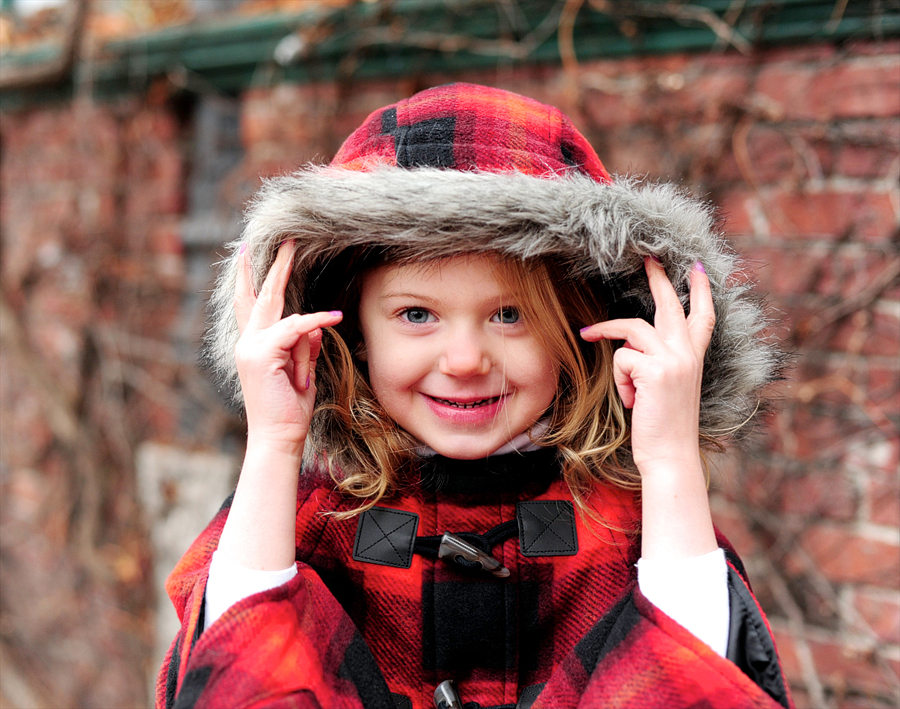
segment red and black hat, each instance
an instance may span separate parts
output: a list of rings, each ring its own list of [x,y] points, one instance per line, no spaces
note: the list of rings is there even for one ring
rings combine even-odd
[[[375,111],[346,140],[332,161],[331,166],[369,171],[377,166],[391,165],[403,168],[425,167],[498,173],[512,171],[540,177],[578,172],[589,176],[598,182],[609,184],[612,180],[591,146],[559,109],[511,92],[472,84],[456,83],[425,90],[399,102]]]

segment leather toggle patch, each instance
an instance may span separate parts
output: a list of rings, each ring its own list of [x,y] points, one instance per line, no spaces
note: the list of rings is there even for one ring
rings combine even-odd
[[[353,558],[358,561],[402,568],[410,568],[419,519],[418,514],[379,507],[374,507],[364,512],[359,519],[353,553]]]
[[[520,549],[523,555],[527,557],[556,556],[573,555],[577,553],[578,546],[573,502],[564,500],[552,501],[536,501],[518,502],[516,515],[519,529]]]

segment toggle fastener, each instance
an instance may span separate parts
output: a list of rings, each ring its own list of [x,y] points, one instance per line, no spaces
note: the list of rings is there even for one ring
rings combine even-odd
[[[504,566],[494,557],[482,551],[453,534],[446,532],[442,536],[438,551],[438,558],[457,562],[459,558],[465,561],[479,564],[483,570],[499,578],[507,578],[510,574],[509,569]]]
[[[453,680],[445,680],[436,687],[434,694],[434,704],[437,709],[462,709],[462,702]]]

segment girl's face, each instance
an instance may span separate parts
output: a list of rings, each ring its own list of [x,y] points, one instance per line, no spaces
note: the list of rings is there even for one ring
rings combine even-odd
[[[399,426],[441,455],[458,459],[484,458],[533,425],[553,403],[558,383],[558,365],[531,333],[518,308],[516,299],[494,275],[500,264],[491,256],[463,256],[424,264],[381,266],[363,276],[359,314],[370,384],[381,405]]]

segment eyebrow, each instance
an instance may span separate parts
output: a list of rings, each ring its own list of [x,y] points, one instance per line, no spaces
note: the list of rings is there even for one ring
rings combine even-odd
[[[428,304],[440,304],[441,300],[424,294],[409,292],[390,292],[380,296],[378,300],[383,301],[394,299],[404,299],[418,301]],[[510,294],[502,294],[496,298],[486,298],[482,301],[485,305],[495,303],[515,305],[517,300]]]
[[[410,292],[390,292],[380,296],[379,300],[383,301],[385,300],[399,298],[423,301],[434,303],[438,300],[429,296]]]

